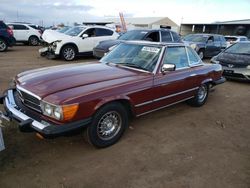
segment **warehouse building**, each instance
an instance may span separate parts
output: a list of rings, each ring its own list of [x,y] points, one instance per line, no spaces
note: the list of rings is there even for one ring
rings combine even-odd
[[[126,17],[124,18],[126,25],[126,27],[129,29],[147,28],[150,29],[163,28],[167,28],[177,31],[179,30],[179,26],[177,24],[167,17]],[[119,25],[121,25],[121,22],[119,17],[115,18],[106,18],[103,20],[96,22],[83,22],[83,24],[98,24],[102,25],[105,23]]]
[[[197,24],[198,23],[189,23],[181,24],[180,29],[180,33],[182,36],[193,33],[213,33],[225,35],[243,35],[248,37],[249,39],[250,37],[250,19],[247,19],[243,20],[238,20],[221,22],[217,22],[209,24],[205,24],[201,23]]]

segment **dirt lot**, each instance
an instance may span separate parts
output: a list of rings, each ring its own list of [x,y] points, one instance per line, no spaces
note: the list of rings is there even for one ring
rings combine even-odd
[[[0,153],[0,187],[4,188],[13,187],[84,187],[88,188],[97,187],[133,187],[196,188],[250,188],[250,104],[249,100],[250,92],[250,86],[246,83],[232,82],[228,81],[211,92],[206,105],[200,108],[193,108],[184,103],[142,117],[132,121],[131,126],[121,140],[114,146],[104,149],[95,149],[84,141],[82,134],[69,137],[63,137],[51,140],[40,140],[32,133],[22,133],[18,131],[16,125],[12,123],[3,129],[7,149]],[[18,73],[25,70],[52,65],[65,64],[60,60],[49,60],[39,57],[36,47],[17,46],[6,53],[0,53],[0,93],[7,87],[10,79]],[[93,61],[90,59],[82,58],[73,63],[85,61]]]

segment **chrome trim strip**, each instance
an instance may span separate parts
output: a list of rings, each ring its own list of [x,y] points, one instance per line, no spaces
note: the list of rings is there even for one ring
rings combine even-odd
[[[13,90],[8,90],[7,93],[7,97],[5,97],[5,104],[8,110],[17,117],[24,121],[29,119],[33,119],[31,118],[18,110],[14,107],[16,107],[16,105],[13,94]],[[32,123],[31,123],[33,127],[37,128],[38,130],[42,130],[46,127],[50,125],[45,125],[35,120],[34,119]]]
[[[150,73],[152,72],[140,69],[130,67],[122,65],[116,64],[118,67],[121,67],[129,69],[138,71],[146,73]]]
[[[194,97],[194,96],[190,97],[189,97],[181,100],[167,105],[157,108],[153,110],[151,110],[147,112],[142,113],[138,115],[135,116],[137,117],[141,117],[139,116],[145,115],[152,112],[165,108],[179,103],[182,102],[183,102],[190,99]]]
[[[41,98],[35,94],[25,89],[18,85],[16,85],[16,87],[17,89],[22,91],[38,99],[39,100],[41,100]]]
[[[163,97],[148,101],[135,105],[135,107],[140,107],[154,102],[158,102],[158,101],[173,97],[178,95],[190,92],[198,89],[200,87],[196,87],[194,88],[190,88],[192,89],[185,90],[181,92],[176,93],[169,95]]]
[[[162,57],[163,57],[166,47],[164,46],[160,49],[162,50],[158,58],[158,60],[153,71],[154,76],[155,75],[159,66],[160,66]]]

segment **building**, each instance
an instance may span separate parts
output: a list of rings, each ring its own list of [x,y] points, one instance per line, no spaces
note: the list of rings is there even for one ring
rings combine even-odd
[[[225,35],[243,35],[248,37],[249,39],[250,37],[250,19],[247,19],[243,20],[236,20],[232,21],[216,22],[207,24],[203,23],[189,23],[181,24],[180,29],[180,33],[181,35],[185,35],[193,33],[213,33]]]
[[[177,31],[179,30],[179,26],[177,24],[167,17],[125,17],[125,22],[128,29],[146,28],[151,29],[162,28],[162,27],[171,29],[175,31]],[[121,25],[121,22],[119,17],[115,17],[117,18],[105,18],[105,19],[98,22],[83,22],[83,24],[87,24],[90,23],[94,24],[107,23],[111,23],[117,25]]]

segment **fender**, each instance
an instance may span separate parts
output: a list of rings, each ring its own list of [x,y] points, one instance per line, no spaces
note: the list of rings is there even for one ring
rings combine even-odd
[[[71,45],[75,47],[77,51],[78,54],[79,51],[78,46],[76,44],[72,42],[68,42],[68,43],[63,44],[61,48],[60,49],[60,53],[61,55],[61,50],[62,50],[64,46],[69,45]]]
[[[212,78],[208,78],[204,80],[200,83],[202,84],[200,85],[205,84],[212,82],[214,80]]]

